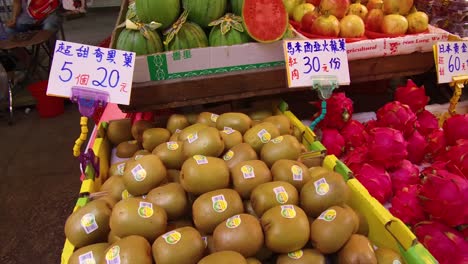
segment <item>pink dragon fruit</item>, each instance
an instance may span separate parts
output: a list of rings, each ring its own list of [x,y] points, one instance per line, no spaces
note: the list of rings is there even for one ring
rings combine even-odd
[[[426,149],[426,153],[427,153],[426,157],[428,161],[432,161],[436,159],[439,155],[444,153],[446,149],[447,145],[443,130],[435,130],[427,136],[427,142],[428,144]]]
[[[443,127],[445,135],[448,145],[455,145],[456,141],[460,139],[468,139],[468,114],[460,115],[461,114],[456,114],[447,119],[444,123]]]
[[[398,87],[395,93],[395,100],[400,102],[409,106],[414,113],[417,113],[424,110],[424,106],[425,107],[429,101],[429,97],[426,95],[424,86],[418,87],[410,78],[407,82],[406,86]]]
[[[323,127],[340,129],[344,127],[348,122],[351,118],[354,110],[353,106],[353,102],[350,98],[346,97],[345,93],[333,93],[331,97],[325,101],[328,103],[326,108],[327,112],[325,118],[317,125],[321,128]]]
[[[406,138],[414,132],[417,127],[417,120],[416,116],[407,105],[401,103],[397,101],[394,101],[386,104],[377,111],[377,125],[380,127],[386,127],[393,128],[402,132]]]
[[[414,229],[414,232],[418,239],[430,252],[439,262],[441,264],[459,264],[468,263],[468,242],[464,240],[462,235],[456,230],[437,222],[429,221],[425,221],[417,224]]]
[[[422,180],[422,186],[420,194],[420,199],[425,211],[430,215],[431,219],[436,220],[453,227],[459,225],[468,223],[468,195],[468,180],[443,169],[429,167],[423,170],[422,174],[424,177]]]
[[[358,121],[354,120],[350,120],[340,132],[343,137],[345,140],[346,144],[346,148],[347,150],[355,148],[363,145],[367,143],[368,135],[368,134],[363,124],[362,124]]]
[[[343,153],[345,145],[345,141],[342,135],[335,129],[334,129],[325,128],[321,130],[321,142],[325,147],[327,150],[327,154],[332,154],[336,156],[336,157],[340,157]]]
[[[457,174],[464,177],[468,179],[468,139],[461,139],[457,141],[455,146],[450,147],[444,156],[447,163],[447,167],[450,172]]]
[[[389,210],[393,215],[401,220],[408,225],[414,225],[419,222],[426,220],[426,216],[421,205],[418,197],[420,189],[420,185],[410,185],[396,192],[391,202],[392,206]]]
[[[379,127],[371,130],[369,136],[369,142],[368,146],[369,150],[369,156],[371,159],[384,166],[386,169],[398,166],[401,162],[403,160],[407,158],[407,142],[405,141],[401,132],[395,129],[384,127]]]
[[[413,164],[408,160],[403,160],[399,166],[395,169],[389,172],[392,181],[393,189],[394,193],[401,190],[406,187],[420,183],[420,178],[419,176],[420,172],[418,167]]]
[[[370,195],[377,199],[380,203],[384,204],[391,198],[392,194],[392,185],[390,177],[386,170],[381,166],[377,164],[372,164],[366,163],[356,172],[355,176],[364,187],[369,191]]]
[[[426,136],[433,132],[434,131],[439,129],[438,119],[437,119],[435,115],[425,109],[417,114],[417,121],[419,125],[418,130],[422,135]]]
[[[345,154],[342,158],[342,160],[351,171],[355,172],[359,170],[365,162],[366,163],[369,159],[368,154],[368,150],[367,146],[363,145],[363,146],[358,147],[351,150]]]
[[[365,127],[367,131],[369,131],[376,127],[378,127],[377,124],[377,120],[371,119],[373,120],[370,120],[366,122],[363,124]]]
[[[428,144],[425,138],[416,130],[415,130],[412,135],[408,138],[407,143],[408,143],[407,148],[408,155],[407,159],[413,163],[418,164],[420,164],[423,160],[426,154]]]

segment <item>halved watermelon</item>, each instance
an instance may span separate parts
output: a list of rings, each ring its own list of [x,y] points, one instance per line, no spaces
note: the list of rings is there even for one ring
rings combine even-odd
[[[282,0],[244,0],[242,11],[243,21],[245,27],[249,35],[254,39],[259,42],[267,43],[276,41],[282,38],[288,27],[288,14]]]

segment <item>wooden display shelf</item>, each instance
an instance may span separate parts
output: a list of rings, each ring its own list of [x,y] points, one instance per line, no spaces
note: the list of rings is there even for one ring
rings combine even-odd
[[[287,85],[285,67],[271,68],[221,74],[182,79],[139,83],[133,83],[130,105],[118,105],[123,112],[137,112],[173,108],[249,98],[304,90],[308,88],[289,89]],[[367,59],[349,61],[350,78],[352,84],[420,74],[429,71],[434,65],[433,52],[431,52],[402,55]]]

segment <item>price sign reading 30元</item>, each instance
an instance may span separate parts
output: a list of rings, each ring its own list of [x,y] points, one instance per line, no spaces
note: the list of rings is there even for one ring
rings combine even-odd
[[[47,94],[51,96],[67,97],[71,97],[71,88],[75,86],[84,87],[106,92],[109,94],[109,102],[119,104],[129,105],[130,101],[131,89],[132,84],[135,60],[135,53],[131,52],[92,46],[64,41],[57,41],[54,53],[48,85]]]
[[[340,85],[349,85],[350,81],[346,45],[344,39],[318,39],[314,40],[284,40],[284,51],[286,63],[288,87],[304,87],[311,86],[314,77],[327,76],[335,76]]]
[[[468,74],[468,41],[455,41],[453,42],[438,42],[434,47],[434,52],[436,61],[438,81],[440,83],[448,83],[453,81],[453,77],[464,75]]]

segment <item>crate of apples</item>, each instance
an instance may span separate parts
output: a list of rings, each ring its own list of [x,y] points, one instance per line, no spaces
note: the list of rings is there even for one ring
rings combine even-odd
[[[348,42],[369,38],[390,37],[402,36],[408,34],[415,34],[427,32],[429,21],[427,14],[416,10],[412,0],[370,0],[365,2],[358,0],[353,3],[349,0],[283,0],[290,17],[291,23],[298,31],[307,37],[312,38],[318,38],[322,37],[333,38],[346,38]]]

